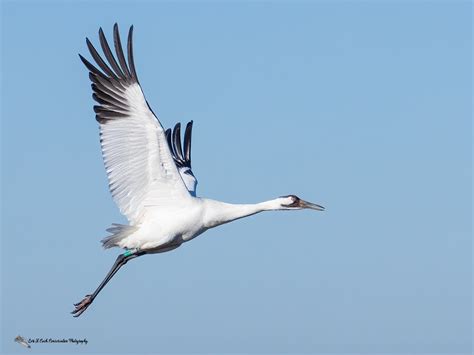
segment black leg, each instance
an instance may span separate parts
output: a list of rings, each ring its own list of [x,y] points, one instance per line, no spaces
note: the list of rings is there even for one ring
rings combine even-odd
[[[99,293],[112,278],[118,270],[130,260],[145,254],[146,252],[137,250],[133,251],[130,250],[118,256],[115,262],[109,272],[101,283],[92,295],[86,295],[82,301],[75,304],[75,310],[71,312],[75,318],[79,316],[88,308],[95,298]]]

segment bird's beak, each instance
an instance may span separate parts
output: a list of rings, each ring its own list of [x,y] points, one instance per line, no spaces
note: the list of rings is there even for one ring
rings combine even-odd
[[[325,209],[323,206],[316,204],[311,203],[300,199],[299,203],[299,207],[307,209],[311,209],[319,211],[324,211]]]

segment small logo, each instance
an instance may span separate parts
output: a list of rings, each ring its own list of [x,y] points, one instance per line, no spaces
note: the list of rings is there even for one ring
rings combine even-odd
[[[14,341],[25,347],[30,348],[31,348],[30,344],[21,336],[19,335],[14,338]]]

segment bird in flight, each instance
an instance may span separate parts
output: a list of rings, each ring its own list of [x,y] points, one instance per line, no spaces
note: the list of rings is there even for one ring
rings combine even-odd
[[[129,29],[126,56],[122,47],[117,23],[113,29],[115,56],[110,48],[103,31],[99,28],[99,38],[105,61],[86,37],[86,43],[96,66],[79,54],[80,59],[88,69],[94,99],[97,103],[94,109],[100,129],[100,143],[110,191],[121,212],[128,220],[129,225],[113,224],[107,231],[111,234],[102,240],[103,248],[119,247],[125,250],[120,254],[104,279],[93,293],[85,296],[71,313],[76,317],[80,316],[91,304],[98,294],[122,266],[130,260],[143,255],[166,252],[175,249],[211,228],[264,211],[312,209],[323,212],[324,207],[303,200],[292,194],[256,204],[231,204],[196,196],[197,181],[191,169],[191,140],[193,121],[187,123],[182,143],[180,123],[176,124],[173,130],[164,128],[146,100],[138,80],[133,57],[133,25]]]

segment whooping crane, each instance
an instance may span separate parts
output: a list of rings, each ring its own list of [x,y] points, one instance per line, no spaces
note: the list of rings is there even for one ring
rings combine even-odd
[[[90,41],[86,38],[88,48],[99,69],[79,54],[89,72],[94,100],[99,104],[93,107],[100,127],[100,142],[111,194],[121,213],[129,220],[129,225],[113,224],[107,231],[112,233],[101,241],[104,248],[119,247],[125,249],[124,253],[119,255],[108,274],[95,291],[76,304],[72,314],[76,317],[80,316],[90,305],[98,294],[120,268],[130,260],[143,255],[165,252],[175,249],[211,228],[264,211],[310,209],[322,211],[324,207],[303,200],[294,195],[290,195],[255,204],[231,204],[195,196],[197,181],[191,169],[191,147],[192,121],[186,125],[183,149],[179,122],[172,130],[165,130],[149,106],[138,80],[134,64],[132,43],[133,25],[129,29],[127,47],[127,61],[123,52],[117,23],[113,30],[116,59],[109,46],[102,29],[99,29],[99,40],[108,64],[100,56]]]

